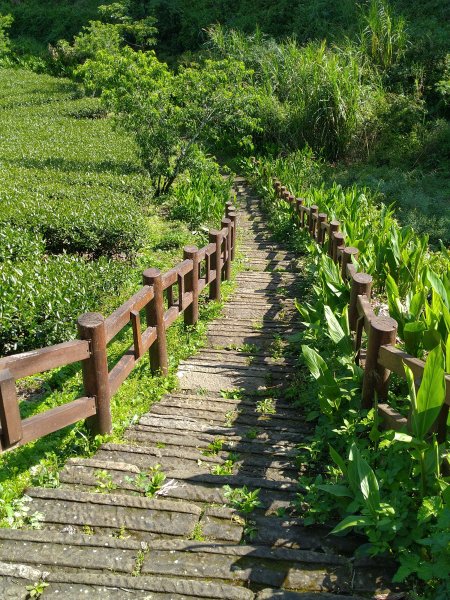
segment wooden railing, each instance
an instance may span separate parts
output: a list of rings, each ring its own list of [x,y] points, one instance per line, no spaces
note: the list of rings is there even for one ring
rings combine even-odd
[[[199,294],[209,285],[209,299],[221,300],[221,281],[230,279],[232,262],[235,256],[237,220],[234,206],[230,200],[226,206],[226,215],[221,224],[222,229],[209,231],[209,244],[200,249],[194,246],[184,247],[184,261],[164,274],[157,269],[147,269],[143,275],[143,287],[131,298],[105,319],[100,313],[87,313],[79,317],[77,324],[80,339],[0,359],[0,452],[15,448],[81,420],[88,419],[89,426],[95,433],[106,434],[112,429],[110,400],[130,373],[138,360],[149,350],[151,369],[153,373],[160,372],[164,375],[168,373],[168,361],[166,339],[166,330],[183,312],[185,325],[194,325],[198,320],[198,306]],[[84,396],[66,404],[25,419],[21,418],[15,380],[81,361],[83,377]],[[131,322],[133,337],[133,344],[109,371],[107,360],[107,344]],[[145,310],[146,327],[142,331],[141,314]]]
[[[305,206],[303,198],[297,198],[278,180],[274,178],[273,183],[276,196],[289,204],[294,218],[300,227],[307,230],[312,238],[327,251],[329,257],[340,266],[343,279],[350,282],[350,297],[348,312],[350,328],[354,332],[355,352],[356,362],[363,363],[364,371],[362,393],[362,407],[371,408],[378,397],[378,413],[388,427],[395,430],[409,429],[408,420],[386,403],[388,391],[390,373],[393,372],[405,379],[404,363],[412,369],[417,385],[421,380],[424,372],[425,362],[410,355],[395,347],[397,336],[398,323],[388,315],[376,316],[371,303],[372,275],[358,272],[354,263],[358,257],[358,248],[345,246],[345,235],[339,231],[341,222],[333,220],[329,223],[327,214],[319,212],[319,206]],[[438,442],[444,442],[447,434],[447,420],[450,403],[450,375],[446,374],[446,397],[435,426]],[[363,349],[363,332],[367,337],[366,347]]]

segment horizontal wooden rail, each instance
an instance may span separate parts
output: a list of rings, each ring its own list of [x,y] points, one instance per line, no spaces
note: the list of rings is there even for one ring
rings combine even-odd
[[[139,312],[154,298],[153,289],[149,286],[143,286],[135,295],[113,312],[110,316],[105,319],[106,337],[107,342],[111,341],[115,336],[120,331],[127,325],[130,320],[130,315],[132,311]]]
[[[425,362],[420,359],[413,357],[405,352],[391,345],[380,346],[378,361],[380,365],[404,378],[405,376],[404,365],[408,366],[411,370],[416,380],[420,380],[422,379],[425,366]],[[445,403],[450,406],[450,374],[446,374],[445,377],[446,392]]]
[[[73,340],[41,349],[22,353],[6,357],[0,359],[0,371],[4,369],[9,369],[14,378],[18,379],[39,373],[87,359],[90,356],[89,345],[86,341],[78,340]]]
[[[340,232],[340,221],[333,220],[329,222],[326,213],[320,213],[316,205],[306,206],[303,199],[297,199],[294,218],[300,227],[309,232],[310,236],[317,241],[320,246],[324,246],[328,235],[328,255],[335,263],[340,264],[341,277],[350,284],[350,298],[348,310],[349,323],[351,331],[355,332],[355,359],[358,364],[361,356],[363,332],[367,333],[367,348],[365,353],[362,398],[363,407],[369,408],[373,405],[376,395],[379,399],[378,410],[380,416],[388,427],[398,430],[407,428],[408,420],[382,401],[387,398],[389,378],[391,371],[405,379],[404,364],[408,365],[412,370],[417,381],[422,378],[425,366],[425,362],[410,355],[395,347],[397,330],[397,322],[388,315],[376,315],[371,302],[372,276],[357,271],[358,248],[346,246],[344,233]],[[445,401],[435,426],[439,443],[445,441],[447,433],[447,419],[450,403],[450,374],[445,375],[446,392]],[[276,196],[292,204],[295,197],[280,181],[274,178],[273,183]]]
[[[0,359],[0,451],[15,448],[84,419],[95,433],[106,434],[112,428],[110,404],[111,398],[131,372],[137,361],[149,351],[152,371],[166,374],[168,370],[166,330],[184,312],[185,325],[195,325],[198,319],[198,302],[200,292],[208,286],[210,299],[220,299],[222,278],[229,279],[231,275],[231,263],[235,255],[237,216],[231,200],[226,206],[226,216],[221,223],[222,229],[210,231],[210,243],[200,249],[188,245],[184,250],[184,260],[164,274],[155,269],[145,270],[143,286],[130,298],[105,319],[98,313],[87,313],[78,319],[79,339]],[[16,388],[16,380],[34,374],[65,366],[75,362],[81,362],[83,374],[84,397],[26,419],[21,419]],[[108,369],[107,344],[125,328],[131,326],[133,343],[112,368]],[[142,332],[141,313],[145,310],[147,327]]]

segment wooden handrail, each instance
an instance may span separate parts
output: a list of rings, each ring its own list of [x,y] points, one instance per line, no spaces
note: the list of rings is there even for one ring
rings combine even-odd
[[[344,234],[339,231],[340,223],[335,220],[328,222],[326,214],[317,212],[318,206],[306,207],[302,199],[297,201],[297,213],[296,220],[301,228],[307,229],[310,235],[322,247],[325,242],[325,233],[328,233],[328,254],[336,264],[341,262],[341,272],[343,280],[350,280],[350,299],[348,311],[350,329],[355,333],[355,361],[359,363],[363,331],[367,333],[368,338],[364,369],[362,400],[363,406],[372,407],[376,393],[380,399],[386,398],[389,376],[391,371],[405,379],[404,364],[408,365],[412,370],[416,379],[421,380],[426,363],[395,347],[397,322],[388,315],[376,316],[371,302],[372,278],[369,274],[359,272],[351,260],[358,257],[358,249],[351,247],[346,247]],[[450,405],[450,374],[445,374],[446,394],[445,401],[436,424],[439,443],[446,439],[447,428],[446,424]],[[398,430],[407,426],[407,420],[389,406],[381,401],[378,405],[378,412],[388,426]],[[274,190],[277,197],[286,198],[286,189],[278,180],[273,179]],[[305,215],[309,217],[305,223]]]
[[[80,339],[0,359],[0,451],[15,448],[85,418],[93,431],[102,434],[109,432],[112,426],[110,404],[111,397],[130,373],[138,360],[149,350],[152,371],[167,374],[168,368],[166,329],[183,313],[186,325],[194,325],[198,319],[198,300],[200,292],[209,284],[210,299],[220,299],[222,277],[229,280],[231,273],[231,263],[235,255],[237,219],[234,204],[230,200],[226,205],[226,216],[221,223],[222,230],[210,232],[210,243],[199,250],[195,247],[185,247],[184,260],[164,274],[155,269],[144,271],[144,286],[105,319],[98,313],[88,313],[77,319]],[[64,405],[23,420],[20,416],[16,387],[17,379],[70,364],[81,361],[85,396]],[[107,361],[107,344],[122,330],[131,324],[133,343],[109,372]],[[141,332],[141,312],[146,309],[147,328]],[[200,278],[200,271],[205,260],[205,277]],[[178,297],[174,299],[174,285],[178,286]],[[164,308],[164,295],[168,296],[168,307]]]

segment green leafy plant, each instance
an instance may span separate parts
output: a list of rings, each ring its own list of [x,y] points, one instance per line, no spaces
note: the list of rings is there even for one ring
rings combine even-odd
[[[108,471],[103,469],[104,470],[96,470],[95,474],[96,482],[97,480],[96,492],[103,493],[108,493],[118,488],[117,484],[113,480],[112,476]]]
[[[157,464],[155,466],[150,468],[147,472],[142,472],[135,476],[134,478],[126,477],[126,480],[133,485],[146,496],[151,498],[161,489],[166,479],[166,475],[161,470],[161,465]]]
[[[202,454],[206,456],[215,455],[219,454],[220,451],[222,451],[223,446],[225,442],[223,439],[215,439],[204,449],[202,450]]]
[[[28,593],[28,598],[33,599],[31,598],[38,599],[44,594],[45,590],[49,585],[49,583],[42,580],[40,580],[35,583],[31,585],[26,586],[26,589]]]
[[[245,485],[241,488],[233,488],[228,485],[223,486],[225,496],[233,507],[242,512],[248,514],[262,505],[259,499],[259,494],[260,490],[258,489],[251,491]]]
[[[276,413],[275,401],[271,398],[265,398],[265,399],[257,401],[255,410],[259,413],[265,415],[277,414]]]

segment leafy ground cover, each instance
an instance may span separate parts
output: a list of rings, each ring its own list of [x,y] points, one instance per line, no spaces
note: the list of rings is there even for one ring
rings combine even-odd
[[[407,582],[411,598],[445,599],[450,591],[445,574],[449,562],[450,520],[450,487],[447,476],[449,443],[438,445],[435,435],[429,432],[438,415],[445,396],[444,373],[450,370],[449,256],[447,252],[431,253],[426,247],[426,240],[399,226],[392,214],[367,189],[317,186],[320,169],[307,150],[282,161],[261,160],[256,166],[248,165],[249,175],[263,196],[270,225],[283,241],[290,240],[293,248],[309,256],[310,288],[307,298],[299,299],[297,306],[306,328],[289,340],[298,348],[300,381],[288,394],[316,427],[310,443],[299,448],[298,463],[308,465],[309,474],[298,479],[307,492],[298,495],[297,509],[305,516],[305,524],[324,523],[333,526],[333,534],[344,535],[351,528],[364,535],[366,540],[357,551],[359,555],[390,555],[400,561],[395,580]],[[375,305],[391,313],[399,322],[399,346],[426,359],[426,370],[418,392],[411,372],[406,382],[392,378],[387,402],[411,418],[411,434],[382,430],[375,409],[361,410],[362,369],[356,364],[347,315],[349,288],[334,264],[309,237],[294,225],[289,204],[274,198],[271,176],[279,177],[294,192],[341,221],[346,234],[365,256],[359,270],[370,270],[375,277]],[[376,233],[363,243],[367,222]]]

